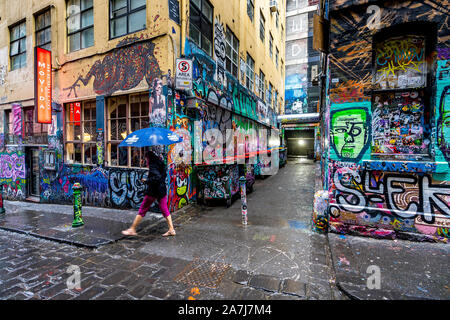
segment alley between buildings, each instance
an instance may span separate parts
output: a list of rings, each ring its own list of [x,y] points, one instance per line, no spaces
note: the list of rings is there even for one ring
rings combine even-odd
[[[220,203],[209,207],[196,207],[174,218],[177,236],[167,239],[160,236],[165,227],[163,219],[159,224],[146,224],[137,237],[123,238],[114,243],[103,245],[93,250],[35,238],[5,231],[0,231],[1,244],[0,265],[5,272],[0,275],[2,299],[238,299],[335,299],[344,297],[334,285],[330,256],[325,237],[311,232],[311,215],[314,192],[315,166],[312,161],[298,159],[291,161],[274,176],[255,181],[254,192],[247,195],[248,213],[248,226],[243,226],[241,222],[241,202],[238,198],[229,209]],[[79,265],[81,273],[81,290],[67,289],[66,281],[70,274],[65,272],[70,265]],[[111,224],[118,230],[111,230],[111,234],[118,233],[123,223]],[[85,217],[86,223],[84,229],[89,223],[89,217]]]

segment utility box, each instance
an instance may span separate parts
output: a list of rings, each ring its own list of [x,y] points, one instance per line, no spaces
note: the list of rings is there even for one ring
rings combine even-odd
[[[315,14],[313,20],[313,49],[324,53],[328,53],[329,49],[328,47],[329,43],[329,34],[330,26],[329,21],[322,16]]]

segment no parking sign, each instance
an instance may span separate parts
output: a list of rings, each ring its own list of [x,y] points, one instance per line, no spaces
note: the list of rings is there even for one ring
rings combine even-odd
[[[175,89],[180,90],[192,90],[192,71],[193,69],[192,60],[188,59],[176,59]]]

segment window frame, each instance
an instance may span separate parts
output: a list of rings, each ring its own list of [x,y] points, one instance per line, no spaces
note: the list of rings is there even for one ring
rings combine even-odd
[[[279,60],[278,62],[279,58],[279,51],[278,47],[276,47],[276,51],[274,52],[276,52],[275,57],[275,62],[277,71],[279,67]]]
[[[9,27],[9,37],[10,35],[9,42],[9,53],[10,67],[10,71],[18,70],[27,66],[27,50],[26,37],[27,39],[26,30],[26,19],[22,19],[22,20],[10,26]],[[17,68],[13,68],[14,64],[13,63],[13,58],[18,57],[23,55],[25,55],[25,61],[23,65],[21,63]],[[12,40],[12,33],[14,28],[19,28],[19,38]],[[11,54],[12,50],[12,45],[17,42],[18,44],[18,53],[17,53],[13,55]],[[22,25],[24,25],[25,31],[24,35],[20,38],[20,29]],[[21,41],[25,39],[25,50],[21,52]]]
[[[124,7],[115,10],[111,9],[113,8],[112,4],[114,0],[109,0],[109,36],[109,40],[117,39],[118,38],[131,34],[144,30],[147,28],[147,2],[139,7],[134,9],[131,9],[131,0],[126,0],[127,3],[126,8],[126,13],[120,15],[113,18],[112,16],[114,11],[119,11],[123,9]],[[145,26],[141,29],[135,30],[131,32],[129,30],[129,16],[137,12],[143,11],[141,10],[145,10]],[[112,30],[111,25],[113,21],[123,18],[124,17],[126,17],[126,33],[124,34],[119,35],[115,36],[112,36]]]
[[[94,17],[94,0],[92,2],[92,6],[87,8],[81,9],[81,1],[83,0],[79,0],[80,2],[80,11],[77,13],[71,15],[67,15],[67,12],[69,0],[66,0],[66,28],[67,48],[67,52],[70,53],[82,50],[91,47],[95,45],[95,35],[93,31],[93,41],[92,45],[86,47],[82,47],[82,43],[83,43],[82,39],[83,32],[89,29],[94,29],[95,20]],[[68,23],[69,19],[75,15],[79,15],[79,22],[80,28],[75,31],[71,32],[69,32]],[[93,20],[92,25],[82,27],[82,16],[85,12],[92,10]],[[80,34],[79,41],[80,41],[79,45],[79,49],[74,50],[70,50],[70,42],[69,38],[78,33]]]
[[[253,24],[254,18],[255,8],[254,1],[255,0],[247,0],[247,14]]]
[[[189,38],[200,48],[204,51],[210,56],[212,57],[214,52],[214,8],[212,4],[207,0],[197,0],[201,3],[201,8],[198,8],[197,4],[190,0],[189,27]],[[208,30],[210,33],[210,43],[209,52],[205,49],[202,36],[208,39],[208,37],[204,36],[203,30]],[[199,27],[191,21],[192,16],[192,12],[191,7],[199,12]],[[211,17],[207,17],[204,13],[203,6],[205,2],[210,7],[211,11]],[[200,36],[199,39],[199,43],[192,37],[191,32],[191,28],[195,28],[198,32]],[[202,27],[206,23],[207,28]]]
[[[150,126],[149,109],[149,99],[148,92],[140,92],[136,93],[109,97],[105,103],[106,113],[106,134],[105,139],[106,153],[105,158],[108,162],[109,167],[142,169],[147,168],[144,159],[144,155],[147,148],[121,147],[120,149],[126,150],[127,165],[120,165],[120,153],[118,145],[125,139],[117,140],[120,134],[118,125],[116,126],[117,134],[117,139],[112,139],[113,134],[111,131],[112,127],[111,120],[118,121],[121,119],[125,119],[125,130],[126,136],[135,131],[131,131],[132,119],[139,119],[139,125],[140,129],[147,128],[142,125],[142,119],[147,120],[148,126]],[[116,118],[112,118],[110,108],[112,99],[122,99],[125,98],[125,117],[119,117],[118,108]],[[139,110],[142,110],[142,104],[147,102],[146,111],[138,116],[132,116],[131,111],[132,97],[137,97],[139,102]],[[133,153],[133,149],[139,150],[140,166],[133,166],[132,160]],[[117,164],[112,164],[112,151],[113,145],[117,145],[117,153],[116,158]]]
[[[239,40],[228,26],[227,26],[225,39],[226,45],[226,70],[231,74],[237,78],[239,77],[239,48],[240,42]],[[230,44],[228,37],[230,34],[230,38],[233,43],[234,44]],[[231,58],[228,54],[228,46],[230,48]],[[233,54],[237,55],[236,56],[236,60],[234,63],[233,58]],[[228,69],[228,61],[230,61],[231,70]],[[237,68],[236,69],[236,74],[233,73],[233,67]],[[232,46],[237,42],[237,47]]]
[[[269,54],[271,59],[273,59],[273,42],[274,40],[272,35],[270,31],[269,33]]]
[[[260,11],[260,38],[263,43],[265,43],[265,23],[266,21],[262,11]]]
[[[34,105],[30,106],[23,106],[21,111],[22,113],[22,122],[23,140],[22,138],[24,144],[48,144],[48,129],[51,124],[47,124],[39,123],[35,121],[35,116],[37,111],[35,106]],[[31,119],[26,118],[31,114]],[[31,132],[27,130],[31,127]],[[34,129],[39,128],[38,131]],[[36,137],[36,139],[33,138]]]
[[[261,69],[260,70],[259,77],[260,81],[258,90],[260,98],[264,101],[265,101],[265,75]]]
[[[270,81],[267,89],[268,90],[267,97],[266,96],[267,100],[267,102],[266,100],[268,106],[272,105],[272,94],[273,86],[271,82]]]
[[[42,48],[46,50],[51,51],[51,42],[52,44],[51,37],[52,39],[51,32],[51,25],[52,27],[51,18],[51,10],[52,9],[48,8],[44,10],[39,12],[34,15],[35,21],[35,39],[36,47]],[[43,32],[44,32],[48,29],[50,29],[50,39],[49,41],[38,44],[38,33]],[[38,27],[38,17],[43,16],[48,13],[49,15],[49,24],[45,25],[41,28]],[[48,49],[48,45],[50,45],[49,47]]]
[[[74,139],[68,140],[68,126],[72,123],[75,128],[75,121],[70,121],[70,104],[76,102],[65,103],[64,113],[65,111],[64,120],[64,145],[65,149],[64,156],[64,161],[72,165],[89,165],[93,166],[97,165],[97,161],[96,138],[96,117],[92,116],[92,110],[90,113],[90,119],[85,119],[85,115],[86,109],[95,110],[95,116],[96,114],[96,100],[88,100],[84,101],[80,101],[80,107],[81,111],[80,120],[80,140],[75,139],[75,129],[73,132]],[[69,159],[68,147],[66,146],[73,143],[74,151],[76,143],[81,145],[81,162],[76,162],[74,155],[74,160]],[[84,141],[85,125],[88,121],[91,124],[94,131],[91,140]],[[89,145],[90,149],[95,151],[95,162],[93,157],[91,159],[91,163],[85,162],[85,145]],[[88,108],[85,106],[87,105],[91,106]],[[75,156],[75,152],[73,153]]]
[[[5,109],[4,112],[4,127],[5,145],[16,144],[19,142],[18,137],[14,135],[13,129],[13,125],[14,119],[13,121],[12,116],[13,114],[12,109]]]
[[[255,61],[248,52],[247,54],[246,63],[246,86],[249,90],[253,92],[254,88],[254,76],[255,72],[254,71],[255,65]],[[251,74],[249,74],[249,71],[251,71]],[[250,69],[250,65],[252,65],[252,66]],[[251,62],[251,64],[248,63]],[[248,85],[251,84],[251,86]]]

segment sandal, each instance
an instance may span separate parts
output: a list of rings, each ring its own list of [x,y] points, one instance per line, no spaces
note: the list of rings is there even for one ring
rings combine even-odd
[[[124,229],[121,233],[124,235],[129,236],[137,236],[137,233],[133,231],[132,231],[129,229],[125,230]]]
[[[164,237],[173,236],[177,235],[176,234],[175,230],[171,231],[168,231],[162,235]]]

